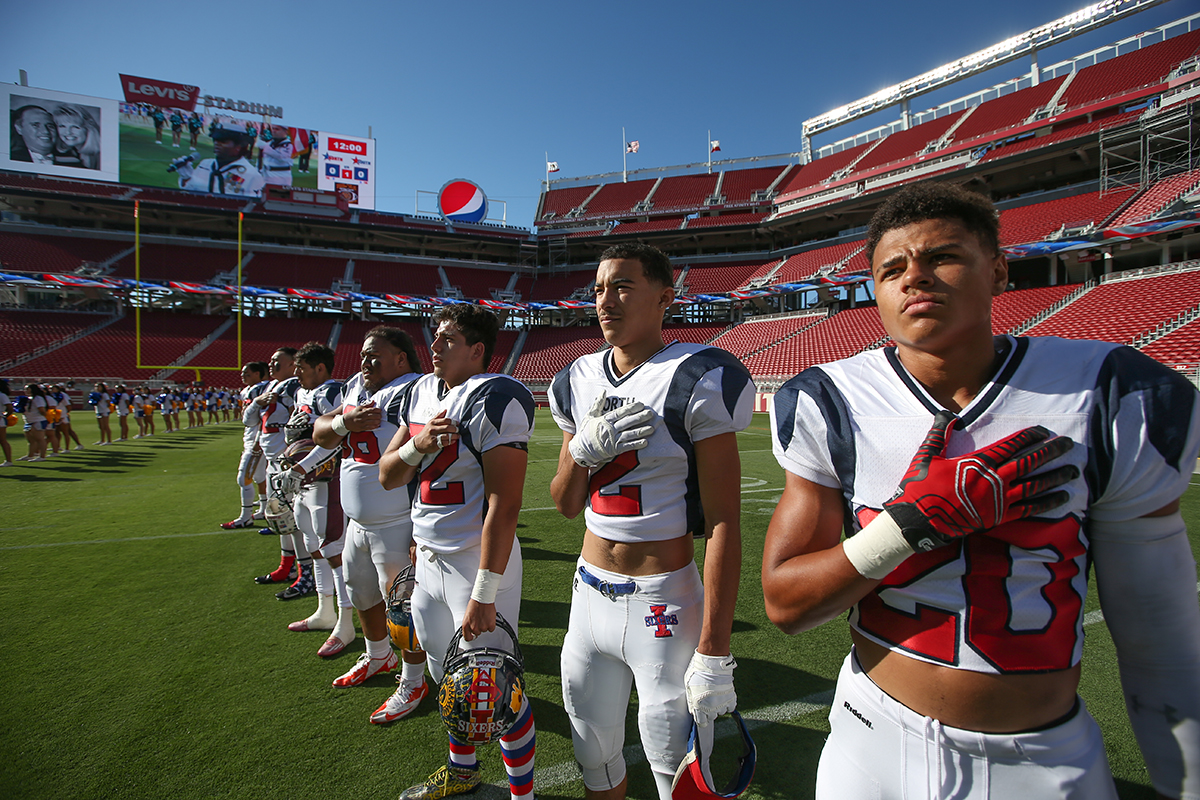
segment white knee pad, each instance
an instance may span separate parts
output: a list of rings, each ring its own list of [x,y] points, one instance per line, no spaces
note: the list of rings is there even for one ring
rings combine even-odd
[[[626,776],[626,765],[622,754],[618,752],[615,756],[595,767],[590,767],[579,764],[585,787],[592,791],[605,791],[615,788],[620,785]],[[576,753],[580,752],[577,746]]]

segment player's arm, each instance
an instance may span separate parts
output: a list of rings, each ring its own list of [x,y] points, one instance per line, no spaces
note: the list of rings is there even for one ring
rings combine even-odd
[[[694,442],[700,498],[704,514],[706,541],[704,560],[704,616],[697,652],[709,655],[728,655],[741,569],[742,553],[740,529],[740,459],[735,433],[726,433]]]
[[[482,633],[495,629],[496,611],[494,601],[494,591],[490,591],[493,602],[485,602],[489,590],[480,584],[498,583],[509,561],[513,546],[518,518],[521,506],[528,456],[527,449],[508,445],[500,445],[484,452],[482,456],[484,487],[487,509],[483,527],[479,569],[482,577],[477,580],[463,619],[464,640],[470,641]],[[485,570],[491,575],[482,575]]]
[[[794,634],[821,624],[839,615],[875,587],[879,581],[863,577],[845,555],[840,542],[843,523],[844,508],[840,489],[820,485],[785,470],[785,488],[769,525],[765,542],[761,575],[767,615],[785,633]]]
[[[1200,750],[1196,745],[1200,722],[1200,604],[1197,599],[1197,571],[1178,500],[1154,513],[1124,522],[1092,522],[1089,530],[1099,598],[1117,652],[1121,681],[1130,721],[1159,798],[1200,797]]]
[[[564,432],[557,472],[552,480],[550,488],[552,497],[559,512],[569,519],[574,519],[586,506],[590,474],[588,469],[576,463],[569,448],[573,434]]]

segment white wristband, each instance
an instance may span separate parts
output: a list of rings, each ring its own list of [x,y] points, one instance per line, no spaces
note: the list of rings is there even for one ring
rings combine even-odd
[[[882,580],[897,566],[915,552],[904,537],[899,526],[885,510],[856,534],[843,542],[843,551],[850,562],[863,577],[875,580]]]
[[[338,414],[333,418],[331,426],[333,431],[339,436],[346,437],[350,431],[345,423],[344,415]]]
[[[400,447],[398,452],[401,459],[407,464],[414,466],[419,465],[424,458],[424,454],[417,449],[414,438],[410,438]]]
[[[471,594],[472,599],[483,604],[493,604],[495,600],[503,574],[494,572],[484,569],[479,569],[476,578]]]

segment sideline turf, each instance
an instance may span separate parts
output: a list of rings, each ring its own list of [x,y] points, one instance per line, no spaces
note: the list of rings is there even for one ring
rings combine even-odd
[[[226,424],[76,452],[49,461],[0,470],[6,505],[0,530],[0,605],[5,623],[0,657],[0,796],[8,798],[273,798],[392,797],[436,768],[445,757],[445,736],[432,697],[412,717],[387,727],[368,724],[368,715],[393,691],[393,678],[378,676],[360,688],[336,689],[329,684],[362,653],[362,636],[339,657],[325,662],[314,655],[325,635],[290,633],[285,625],[312,612],[314,599],[282,603],[250,579],[278,564],[277,538],[216,527],[238,511],[234,474],[241,442],[239,426]],[[794,638],[781,635],[764,616],[759,575],[762,542],[783,478],[771,455],[765,414],[742,436],[744,574],[733,641],[741,709],[751,718],[771,718],[753,730],[759,749],[758,773],[748,798],[811,798],[817,754],[828,729],[823,705],[786,706],[829,690],[850,642],[844,618]],[[584,523],[564,520],[552,509],[548,487],[562,437],[546,412],[538,412],[519,531],[526,561],[521,636],[538,730],[538,797],[583,797],[573,769],[568,725],[561,706],[557,660],[568,617],[569,586]],[[1088,626],[1082,693],[1102,726],[1122,798],[1153,797],[1122,706],[1110,638],[1102,623]],[[654,789],[645,761],[630,762],[630,798],[654,798]],[[1195,548],[1200,530],[1200,493],[1191,488],[1183,501]],[[497,747],[480,749],[487,783],[505,780]],[[637,743],[636,720],[630,710],[626,744]],[[497,787],[483,787],[480,797],[506,797]]]

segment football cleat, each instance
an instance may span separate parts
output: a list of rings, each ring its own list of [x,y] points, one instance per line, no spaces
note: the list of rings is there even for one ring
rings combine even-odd
[[[286,601],[300,598],[306,596],[315,592],[315,583],[310,565],[308,569],[301,568],[299,575],[295,581],[281,592],[276,593],[276,597],[281,600]]]
[[[331,635],[322,646],[318,649],[317,653],[319,657],[326,658],[332,657],[340,653],[345,648],[347,643],[336,636]]]
[[[408,683],[398,676],[397,680],[399,686],[387,701],[378,708],[370,717],[370,721],[375,724],[386,724],[402,719],[416,709],[420,702],[429,692],[428,684],[423,676],[419,684]]]
[[[249,528],[254,524],[252,520],[235,519],[231,521],[219,524],[221,528],[227,530]]]
[[[449,796],[474,792],[482,782],[479,768],[467,769],[443,765],[423,783],[407,789],[399,795],[399,800],[438,800]]]
[[[384,659],[371,659],[368,654],[362,653],[351,670],[336,679],[332,685],[336,687],[347,687],[360,685],[369,678],[380,673],[393,671],[397,668],[399,661],[397,654],[393,651]]]
[[[294,581],[297,576],[297,572],[294,563],[285,571],[282,565],[272,572],[265,575],[254,577],[255,582],[261,585],[277,583],[282,583]]]

